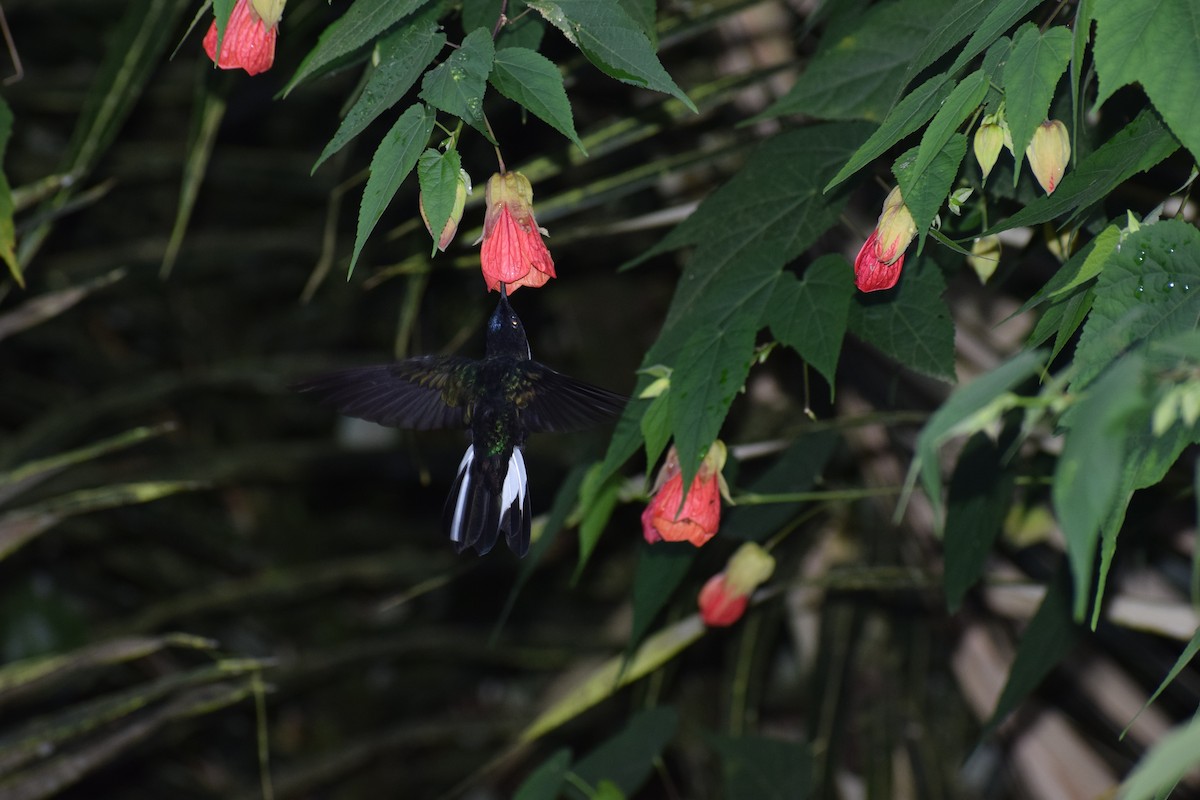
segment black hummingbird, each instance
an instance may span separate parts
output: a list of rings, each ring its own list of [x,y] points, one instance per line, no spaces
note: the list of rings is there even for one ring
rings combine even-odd
[[[389,426],[419,430],[464,427],[472,436],[443,511],[443,526],[459,552],[472,546],[480,556],[490,551],[502,531],[512,552],[524,557],[529,547],[531,519],[528,484],[522,449],[530,433],[577,431],[619,414],[627,398],[561,374],[531,359],[531,353],[523,324],[510,305],[502,283],[498,305],[488,321],[485,356],[481,361],[457,356],[421,356],[389,364],[343,370],[297,384],[294,389],[315,394],[319,400],[347,415]]]

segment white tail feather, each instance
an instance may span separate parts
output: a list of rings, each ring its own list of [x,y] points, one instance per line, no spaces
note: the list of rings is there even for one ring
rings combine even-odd
[[[457,484],[459,488],[454,510],[450,531],[450,539],[457,543],[462,541],[462,522],[466,501],[469,491],[469,479],[468,471],[474,458],[474,446],[468,446],[459,466]]]

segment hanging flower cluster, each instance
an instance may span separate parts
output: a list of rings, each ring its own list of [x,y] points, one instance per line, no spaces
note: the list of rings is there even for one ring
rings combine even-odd
[[[219,57],[217,53],[218,32],[215,19],[203,40],[203,46],[210,59],[223,69],[243,69],[250,75],[256,75],[269,69],[273,65],[278,24],[287,0],[237,0],[225,27]]]
[[[1070,137],[1064,123],[1059,120],[1046,120],[1035,129],[1025,152],[1025,156],[1036,179],[1047,194],[1052,194],[1061,181],[1070,157]],[[1014,146],[1003,108],[995,113],[984,116],[974,135],[973,151],[980,168],[983,180],[987,179],[998,158],[1002,148],[1014,153]]]

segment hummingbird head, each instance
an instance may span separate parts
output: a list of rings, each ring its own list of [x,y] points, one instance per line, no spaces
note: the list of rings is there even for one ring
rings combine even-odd
[[[487,357],[505,356],[521,359],[529,359],[531,354],[523,324],[509,303],[505,286],[501,282],[499,303],[489,320],[486,338],[486,353]]]

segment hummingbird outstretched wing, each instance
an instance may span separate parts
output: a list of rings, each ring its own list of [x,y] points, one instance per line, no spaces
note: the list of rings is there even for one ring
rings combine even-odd
[[[516,394],[516,402],[521,411],[521,419],[529,432],[547,432],[556,433],[578,431],[603,422],[620,414],[627,402],[626,397],[559,373],[535,361],[526,361],[521,364],[520,386]]]
[[[316,396],[320,403],[334,407],[343,414],[388,426],[418,430],[465,427],[479,362],[464,357],[422,356],[388,364],[342,370],[297,383],[293,388]]]

